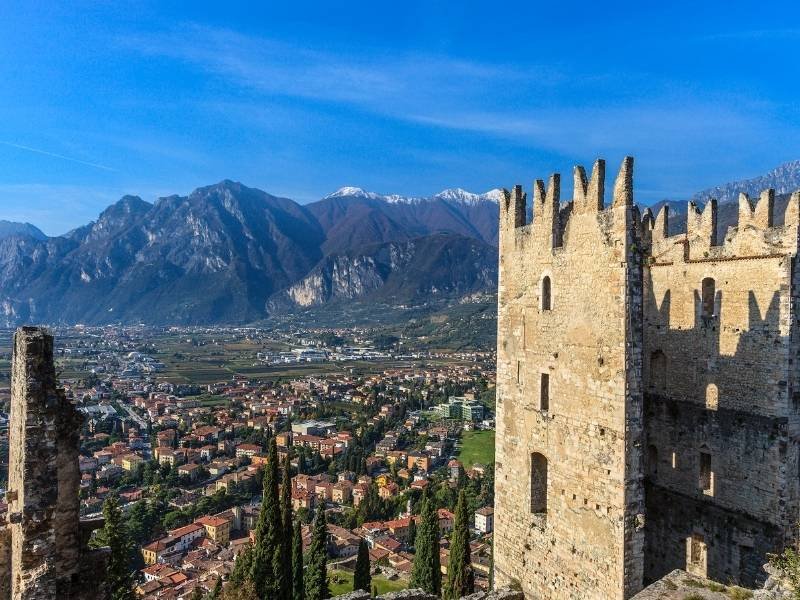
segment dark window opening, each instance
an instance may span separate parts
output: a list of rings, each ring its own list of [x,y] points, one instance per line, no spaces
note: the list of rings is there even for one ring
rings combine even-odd
[[[715,280],[712,278],[704,278],[702,281],[702,317],[709,318],[715,316]]]
[[[551,281],[549,276],[545,276],[542,280],[541,289],[541,300],[542,310],[551,310],[552,306],[551,295]]]
[[[549,378],[549,374],[545,374],[541,374],[540,387],[540,410],[545,411],[549,410],[550,387]]]
[[[700,452],[700,463],[699,486],[704,493],[711,493],[713,489],[713,474],[711,466],[711,454],[706,452]]]
[[[533,453],[531,456],[531,512],[535,514],[545,514],[547,511],[547,505],[548,465],[547,460],[541,453]]]

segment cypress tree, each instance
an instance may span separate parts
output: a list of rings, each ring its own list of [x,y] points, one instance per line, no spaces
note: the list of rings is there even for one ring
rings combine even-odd
[[[456,509],[454,527],[451,538],[450,551],[450,557],[448,567],[448,578],[444,593],[445,600],[457,600],[474,592],[474,574],[471,567],[471,555],[469,543],[470,539],[469,528],[469,509],[467,504],[465,491],[461,489],[458,498]]]
[[[324,507],[320,506],[317,511],[313,526],[312,540],[308,555],[308,565],[305,577],[305,600],[325,600],[330,596],[327,579],[327,526]]]
[[[106,572],[106,580],[111,600],[134,600],[132,573],[130,563],[133,546],[128,534],[127,527],[122,518],[122,513],[116,496],[112,494],[107,497],[103,505],[104,527],[100,532],[97,541],[102,545],[110,548]]]
[[[256,529],[255,540],[252,556],[251,578],[254,582],[257,595],[263,598],[278,598],[276,591],[282,583],[282,570],[275,571],[275,555],[280,546],[281,532],[281,525],[278,489],[278,470],[277,447],[273,437],[269,446],[267,462],[264,475],[264,485],[261,509]]]
[[[439,527],[437,513],[432,500],[426,491],[423,501],[421,516],[422,520],[417,530],[415,552],[410,587],[415,588],[420,588],[429,593],[439,596],[441,592],[441,571],[439,551]]]
[[[281,536],[277,539],[273,552],[272,565],[275,578],[274,584],[275,600],[291,600],[293,593],[292,548],[292,540],[293,524],[291,497],[291,476],[287,459],[284,464],[280,495],[280,515],[279,513]]]
[[[415,541],[417,532],[416,523],[413,513],[410,517],[410,521],[408,529],[408,540],[407,545],[412,548],[415,544]]]
[[[371,583],[370,560],[368,547],[366,541],[362,538],[359,543],[357,559],[354,572],[353,591],[362,590],[369,592]]]
[[[302,525],[298,519],[294,527],[294,531],[292,547],[293,588],[293,595],[292,600],[304,600],[304,580],[303,563],[302,540]]]
[[[253,554],[253,547],[247,547],[239,553],[235,560],[234,567],[229,579],[230,583],[234,585],[240,585],[252,578]]]

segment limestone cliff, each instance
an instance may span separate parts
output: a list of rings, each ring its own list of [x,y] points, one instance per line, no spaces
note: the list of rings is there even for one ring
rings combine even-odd
[[[372,299],[398,303],[419,302],[434,298],[460,297],[479,291],[490,290],[495,287],[497,269],[495,249],[482,241],[455,234],[437,234],[403,242],[393,242],[369,246],[358,252],[332,255],[324,259],[306,276],[271,299],[267,308],[272,312],[298,307],[305,308],[330,302],[360,299]]]

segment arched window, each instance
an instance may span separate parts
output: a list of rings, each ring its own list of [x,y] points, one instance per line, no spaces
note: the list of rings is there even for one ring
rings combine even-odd
[[[658,452],[656,446],[651,444],[647,449],[647,472],[650,477],[654,477],[657,476],[658,470]]]
[[[709,318],[715,316],[715,280],[709,277],[702,280],[701,288],[702,290],[702,317]]]
[[[656,350],[650,354],[650,373],[649,388],[657,390],[666,390],[666,378],[667,372],[666,355],[660,350]]]
[[[535,514],[545,514],[547,510],[548,468],[547,458],[539,453],[533,453],[531,456],[531,512]]]
[[[552,309],[552,301],[551,280],[549,276],[544,276],[541,283],[541,307],[543,311],[548,311]]]

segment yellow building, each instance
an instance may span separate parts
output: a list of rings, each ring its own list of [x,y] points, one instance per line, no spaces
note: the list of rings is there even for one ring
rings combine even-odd
[[[223,545],[227,545],[230,539],[231,520],[214,516],[204,516],[194,522],[204,527],[209,538],[218,544]]]
[[[137,468],[139,464],[143,464],[144,460],[141,456],[134,454],[128,454],[123,456],[121,460],[121,464],[122,468],[129,472],[133,471]]]

